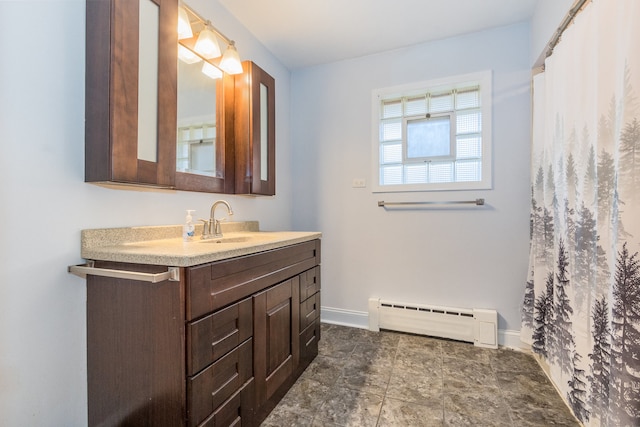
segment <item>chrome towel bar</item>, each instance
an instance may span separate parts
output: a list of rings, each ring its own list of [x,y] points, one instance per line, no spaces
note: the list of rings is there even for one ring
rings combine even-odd
[[[378,201],[378,206],[380,207],[393,206],[397,206],[401,205],[405,206],[412,205],[416,205],[449,204],[474,204],[479,206],[485,204],[485,200],[482,198],[478,198],[478,199],[466,201],[433,201],[411,202],[392,202]]]
[[[169,267],[168,271],[160,273],[146,273],[131,271],[98,268],[94,267],[94,261],[90,261],[85,264],[69,266],[68,268],[68,272],[78,276],[84,278],[88,275],[126,279],[148,282],[152,283],[156,283],[168,280],[171,281],[179,281],[179,267]]]

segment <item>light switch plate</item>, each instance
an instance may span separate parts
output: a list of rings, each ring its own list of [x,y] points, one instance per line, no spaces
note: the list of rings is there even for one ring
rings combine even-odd
[[[355,188],[365,188],[366,186],[366,180],[361,178],[355,178],[357,179],[353,179],[352,187]]]

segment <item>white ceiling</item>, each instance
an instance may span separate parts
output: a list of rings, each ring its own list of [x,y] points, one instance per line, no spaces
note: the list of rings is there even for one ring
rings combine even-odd
[[[529,20],[533,14],[537,0],[268,0],[218,0],[289,69],[293,69],[367,55],[421,43]]]

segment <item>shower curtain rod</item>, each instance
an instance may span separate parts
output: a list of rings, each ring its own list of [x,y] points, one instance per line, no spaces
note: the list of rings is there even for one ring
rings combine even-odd
[[[567,28],[572,22],[575,17],[582,9],[589,0],[577,0],[571,8],[556,31],[553,37],[549,43],[545,57],[548,57],[552,55],[554,49],[559,42],[562,35]]]

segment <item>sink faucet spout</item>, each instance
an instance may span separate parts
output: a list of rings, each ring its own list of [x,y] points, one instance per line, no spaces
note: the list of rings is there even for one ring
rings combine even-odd
[[[234,214],[230,205],[227,201],[223,200],[218,200],[212,205],[210,213],[209,227],[213,226],[213,232],[210,231],[209,235],[213,238],[218,238],[223,237],[221,226],[221,221],[223,221],[227,218],[217,219],[215,217],[215,211],[218,205],[222,204],[222,205],[226,206],[228,215],[230,216]]]

